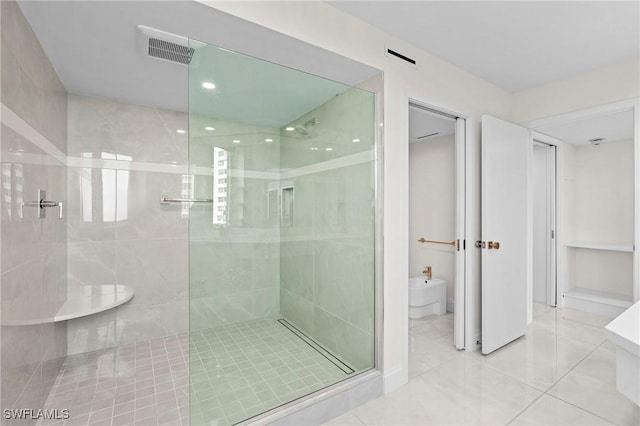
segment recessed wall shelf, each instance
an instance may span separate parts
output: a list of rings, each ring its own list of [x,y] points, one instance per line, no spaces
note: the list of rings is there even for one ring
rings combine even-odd
[[[626,252],[633,252],[634,250],[633,245],[629,245],[615,244],[594,242],[582,241],[572,241],[564,244],[567,247],[588,249],[601,250],[611,251]]]
[[[575,287],[563,294],[564,300],[564,306],[570,308],[611,317],[615,317],[631,306],[633,303],[632,297],[613,293],[577,287]]]
[[[65,302],[53,316],[36,317],[43,312],[52,312],[50,306],[23,306],[9,305],[3,306],[2,326],[18,326],[42,324],[69,320],[95,314],[121,305],[132,299],[134,295],[133,288],[123,285],[81,285],[70,291]]]

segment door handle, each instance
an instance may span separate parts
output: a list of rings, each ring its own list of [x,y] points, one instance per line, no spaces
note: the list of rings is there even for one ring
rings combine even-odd
[[[498,250],[500,247],[500,243],[496,241],[497,242],[489,241],[488,244],[488,249],[494,249]]]
[[[478,240],[478,241],[475,242],[475,247],[484,249],[486,246],[486,242]]]

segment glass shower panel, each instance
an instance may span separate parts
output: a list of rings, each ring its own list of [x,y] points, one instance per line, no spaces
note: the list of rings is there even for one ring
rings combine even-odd
[[[189,68],[189,207],[190,239],[190,403],[192,424],[235,424],[374,367],[374,95],[370,92],[192,40],[194,52]]]

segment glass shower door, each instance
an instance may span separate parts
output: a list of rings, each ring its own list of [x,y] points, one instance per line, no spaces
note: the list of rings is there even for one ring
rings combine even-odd
[[[189,175],[183,179],[183,193],[193,201],[184,207],[190,223],[190,403],[192,424],[236,424],[374,367],[374,180],[374,94],[360,89],[192,40],[193,57],[189,66]]]

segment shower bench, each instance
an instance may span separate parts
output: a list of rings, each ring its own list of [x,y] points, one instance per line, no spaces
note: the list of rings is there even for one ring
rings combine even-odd
[[[59,322],[87,316],[105,311],[121,305],[132,299],[134,295],[134,288],[124,285],[83,285],[74,287],[68,291],[67,298],[64,303],[53,316],[37,317],[37,313],[51,311],[45,306],[35,306],[31,304],[27,306],[19,306],[11,305],[3,306],[2,325],[10,326],[31,325]]]

